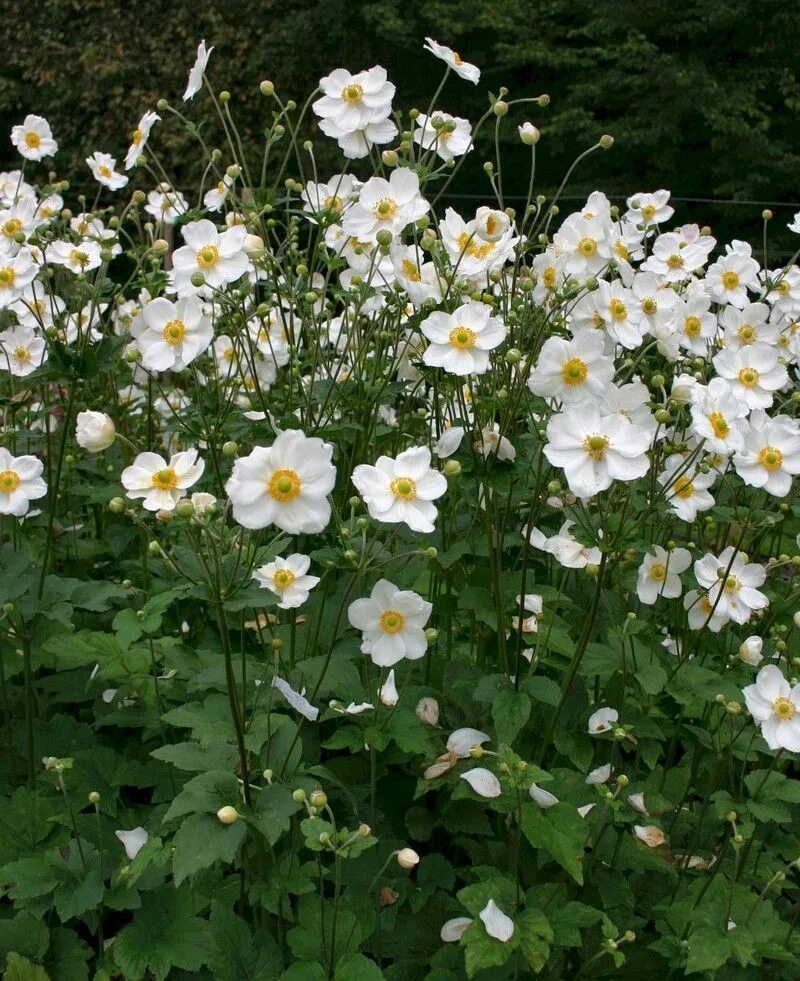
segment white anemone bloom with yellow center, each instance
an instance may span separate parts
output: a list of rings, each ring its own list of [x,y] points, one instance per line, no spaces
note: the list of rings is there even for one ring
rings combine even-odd
[[[0,514],[21,517],[28,513],[31,500],[38,500],[47,494],[47,486],[41,475],[43,471],[43,463],[32,455],[13,457],[9,450],[3,447],[0,451]]]
[[[646,554],[638,570],[637,594],[641,602],[650,605],[654,604],[659,596],[671,599],[678,598],[683,590],[679,576],[688,569],[691,563],[691,554],[686,548],[676,548],[669,551],[660,546],[654,546],[651,553]]]
[[[616,480],[629,481],[644,476],[651,465],[647,453],[651,443],[651,436],[648,430],[630,423],[617,414],[601,414],[595,406],[586,404],[568,409],[551,417],[547,426],[547,443],[544,452],[551,465],[563,468],[571,492],[581,498],[589,498],[606,489]]]
[[[117,190],[126,186],[128,182],[128,177],[116,171],[116,159],[109,154],[96,151],[86,159],[86,163],[89,167],[95,179],[101,184],[111,190]]]
[[[177,249],[173,255],[174,287],[178,295],[205,294],[211,289],[219,289],[237,280],[248,271],[250,261],[244,249],[247,231],[244,225],[235,225],[220,233],[212,221],[203,219],[185,224],[182,230],[185,245]],[[193,276],[198,273],[202,275],[205,282],[199,287],[194,286],[191,281]]]
[[[31,250],[23,246],[16,255],[0,254],[0,310],[5,308],[17,302],[22,296],[27,287],[31,285],[38,272],[38,267],[34,261]]]
[[[204,471],[205,463],[199,458],[197,449],[191,449],[171,456],[169,463],[159,454],[148,452],[138,454],[132,465],[124,469],[121,475],[121,481],[129,499],[143,499],[143,507],[149,511],[172,511],[180,499],[186,496],[186,491],[200,479]]]
[[[307,601],[310,592],[320,581],[319,577],[307,575],[311,560],[308,556],[300,553],[295,553],[285,558],[278,556],[273,561],[262,566],[255,571],[252,577],[260,586],[269,590],[279,597],[278,607],[282,609],[297,608]]]
[[[148,140],[151,129],[156,122],[160,121],[161,117],[156,113],[152,111],[147,111],[142,116],[136,129],[132,135],[132,140],[124,161],[124,169],[129,170],[136,164],[144,150]]]
[[[485,373],[489,367],[490,360],[489,353],[500,345],[506,337],[506,326],[498,319],[491,316],[492,308],[485,303],[470,301],[449,314],[443,311],[435,311],[422,322],[419,329],[430,342],[423,355],[425,365],[442,368],[449,373],[460,376]]]
[[[312,109],[321,119],[319,127],[323,133],[337,141],[345,156],[351,160],[366,156],[373,145],[389,143],[397,134],[397,127],[391,119],[392,99],[395,93],[395,86],[387,80],[386,70],[380,66],[374,66],[368,70],[353,74],[344,69],[337,69],[319,80],[323,95],[313,103]]]
[[[257,447],[247,456],[237,460],[225,488],[232,504],[234,520],[247,529],[260,529],[272,524],[290,534],[315,534],[321,532],[330,521],[331,509],[328,497],[336,482],[336,469],[332,462],[333,446],[316,437],[308,437],[299,430],[286,430],[279,433],[271,447]]]
[[[429,116],[421,112],[416,119],[413,134],[413,141],[425,150],[434,150],[441,159],[448,162],[459,156],[463,155],[472,149],[472,127],[467,119],[453,116],[445,112],[437,111]]]
[[[473,64],[464,61],[458,52],[445,45],[441,44],[429,37],[425,38],[424,48],[444,63],[460,77],[475,84],[479,82],[481,73],[479,68]]]
[[[719,303],[728,303],[738,308],[744,308],[749,304],[748,289],[757,290],[760,267],[750,254],[732,249],[728,245],[729,252],[708,267],[705,278],[706,287],[712,299]]]
[[[794,477],[800,474],[800,424],[789,416],[779,415],[769,418],[762,409],[752,413],[743,449],[734,455],[733,460],[736,471],[746,484],[756,487],[762,487],[769,493],[777,497],[785,497],[791,492]]]
[[[551,336],[542,346],[536,365],[528,380],[528,386],[532,393],[550,399],[555,397],[567,405],[601,398],[614,376],[614,363],[604,352],[605,348],[602,336],[598,333],[581,332],[574,341]]]
[[[213,327],[211,321],[204,313],[202,301],[194,296],[186,296],[174,303],[161,296],[146,305],[143,314],[145,329],[138,339],[138,345],[142,355],[142,366],[151,371],[162,371],[167,370],[180,371],[208,349],[213,337]]]
[[[396,459],[385,456],[380,456],[375,465],[358,465],[353,472],[352,481],[367,505],[371,518],[384,523],[405,523],[414,531],[425,533],[433,532],[437,513],[436,507],[432,502],[443,496],[447,489],[447,482],[445,476],[431,467],[431,451],[426,447],[413,447],[400,453]]]
[[[735,396],[744,401],[749,409],[765,409],[772,405],[775,393],[788,385],[790,380],[786,367],[779,362],[778,351],[774,346],[759,341],[733,350],[723,348],[713,359],[713,363],[719,377],[725,378],[729,383]]]
[[[400,167],[392,172],[388,180],[381,177],[372,177],[361,188],[357,201],[348,208],[342,220],[342,228],[345,234],[364,242],[375,242],[379,232],[388,231],[394,236],[421,217],[430,209],[430,205],[421,195],[418,175],[408,168]]]
[[[27,160],[38,161],[46,157],[54,156],[58,149],[58,145],[53,138],[51,127],[46,119],[34,114],[28,114],[22,123],[11,128],[11,142],[17,149],[21,156]]]
[[[743,449],[747,426],[746,417],[749,411],[747,403],[735,395],[729,382],[725,378],[716,377],[706,386],[698,385],[692,392],[693,403],[691,408],[692,430],[698,438],[705,440],[705,448],[726,457]]]
[[[0,371],[7,371],[16,377],[24,377],[29,375],[39,367],[46,358],[46,341],[35,328],[15,325],[0,333]]]
[[[403,659],[416,660],[424,655],[428,645],[424,629],[433,609],[432,605],[413,591],[402,590],[387,580],[381,579],[374,586],[369,597],[357,599],[348,607],[348,618],[351,625],[362,632],[361,652],[369,655],[374,663],[382,667],[390,667]]]
[[[748,710],[760,727],[762,735],[771,750],[786,749],[792,752],[800,752],[800,685],[791,686],[776,665],[769,665],[759,670],[755,683],[744,688],[743,693]]]
[[[747,623],[754,611],[765,609],[769,604],[768,597],[757,588],[766,581],[766,572],[763,566],[757,563],[748,563],[746,553],[737,551],[734,546],[727,546],[718,557],[708,553],[694,562],[694,573],[699,585],[706,590],[708,603],[716,616],[728,618],[739,624]]]

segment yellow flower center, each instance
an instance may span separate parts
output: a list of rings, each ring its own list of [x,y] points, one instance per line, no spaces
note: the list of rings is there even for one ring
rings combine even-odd
[[[7,237],[12,238],[21,232],[23,228],[21,219],[15,217],[7,220],[2,227],[3,234]]]
[[[642,303],[642,310],[646,315],[651,316],[657,312],[658,308],[657,302],[653,298],[647,297]]]
[[[101,176],[107,179],[112,177],[112,171],[108,166],[104,165],[98,165],[98,171]]]
[[[650,568],[649,577],[656,582],[662,582],[665,580],[667,573],[666,565],[658,563],[654,565]]]
[[[21,345],[14,348],[14,356],[16,360],[22,363],[26,363],[32,360],[29,348]]]
[[[787,295],[790,291],[790,284],[788,280],[784,279],[779,282],[775,287],[776,291],[781,295]]]
[[[219,261],[219,251],[217,247],[213,245],[205,245],[196,252],[196,260],[199,267],[204,270],[212,269]]]
[[[0,288],[13,288],[15,283],[15,271],[13,267],[6,267],[0,268]]]
[[[142,142],[143,138],[143,134],[141,129],[136,129],[132,135],[132,142],[134,146],[139,146]]]
[[[295,471],[288,469],[278,469],[272,475],[267,485],[268,493],[278,502],[283,504],[291,502],[300,494],[302,487],[301,479]]]
[[[737,336],[741,343],[747,345],[752,343],[757,340],[757,332],[751,324],[742,324],[737,331]]]
[[[781,468],[783,461],[783,453],[776,447],[768,445],[762,448],[758,455],[759,463],[769,472],[773,472],[777,471]]]
[[[417,495],[415,481],[409,477],[397,477],[390,482],[390,490],[395,497],[407,502],[413,501]]]
[[[702,326],[700,319],[696,316],[691,316],[685,318],[684,324],[684,332],[687,337],[697,337],[700,335]]]
[[[398,205],[393,199],[387,198],[382,198],[373,206],[373,212],[376,218],[381,221],[389,221],[393,219],[398,210]]]
[[[584,361],[577,357],[573,357],[564,364],[562,371],[562,378],[565,384],[571,386],[579,385],[584,383],[588,376],[588,367]]]
[[[732,270],[728,270],[722,274],[721,283],[726,290],[734,290],[740,285],[740,278],[738,274]]]
[[[630,257],[630,252],[626,245],[623,242],[619,241],[615,243],[614,248],[615,253],[621,258],[626,261],[628,261]]]
[[[788,697],[782,696],[774,700],[772,708],[773,714],[783,721],[789,721],[793,719],[798,712],[793,702]]]
[[[457,51],[453,51],[453,57],[455,65],[459,66],[463,64],[463,60]]]
[[[612,319],[619,322],[624,321],[627,317],[627,309],[624,303],[618,299],[613,299],[609,305],[609,309]]]
[[[328,210],[337,214],[343,210],[344,202],[342,198],[336,195],[331,196],[328,196],[323,199],[323,207]]]
[[[0,473],[0,492],[8,494],[13,493],[20,485],[21,481],[19,475],[14,471],[10,470],[6,470]]]
[[[70,254],[70,260],[77,265],[83,267],[89,264],[89,257],[87,253],[77,249],[73,249]]]
[[[674,270],[683,268],[684,264],[683,258],[678,254],[671,254],[666,261],[667,267]]]
[[[599,435],[592,435],[585,439],[583,445],[588,455],[593,459],[599,461],[603,460],[610,444],[609,438]]]
[[[449,341],[452,346],[458,350],[468,350],[475,346],[476,340],[476,335],[474,331],[460,324],[449,333]]]
[[[486,221],[486,230],[488,235],[494,236],[500,228],[500,223],[494,215],[489,215]]]
[[[554,289],[557,281],[557,276],[555,267],[551,266],[544,270],[542,278],[544,285],[549,289]]]
[[[42,142],[39,134],[33,131],[29,131],[24,134],[24,141],[27,147],[33,150],[38,149]]]
[[[597,242],[593,238],[585,237],[578,242],[577,250],[583,257],[590,258],[596,255],[597,251]]]
[[[709,417],[709,422],[716,436],[723,439],[729,433],[730,428],[724,416],[719,412],[712,412]]]
[[[342,100],[349,104],[354,105],[360,103],[363,97],[363,89],[361,85],[352,83],[343,88],[340,93]]]
[[[731,594],[737,593],[741,585],[737,578],[729,575],[725,579],[723,587],[724,592]]]
[[[387,610],[381,616],[379,621],[381,629],[388,634],[393,635],[403,630],[405,623],[405,619],[399,611],[393,610]]]
[[[186,332],[186,328],[184,322],[178,319],[173,319],[168,322],[163,329],[162,335],[166,343],[172,346],[180,344]]]
[[[169,491],[173,490],[177,487],[178,477],[174,469],[169,467],[156,471],[152,476],[152,486],[159,491]]]
[[[291,570],[283,568],[276,571],[273,576],[273,583],[276,589],[282,592],[291,586],[295,582],[296,578],[295,574]]]
[[[466,232],[462,232],[459,237],[458,243],[461,251],[467,255],[480,260],[491,254],[495,249],[495,243],[489,242],[479,244],[474,237],[470,241],[470,235]]]
[[[419,282],[421,278],[418,268],[410,259],[407,258],[402,260],[402,268],[407,278],[413,282]]]
[[[685,476],[681,476],[675,481],[674,488],[676,496],[686,499],[692,497],[695,492],[694,484],[691,479]]]
[[[745,367],[740,370],[738,374],[738,381],[745,387],[752,388],[758,385],[759,379],[759,372],[755,369],[751,367]]]
[[[649,222],[654,216],[656,212],[655,206],[651,204],[647,204],[641,209],[643,217]]]

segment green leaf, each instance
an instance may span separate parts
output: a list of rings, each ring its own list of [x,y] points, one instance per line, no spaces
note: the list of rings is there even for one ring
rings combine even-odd
[[[129,981],[141,981],[150,970],[158,981],[163,981],[173,966],[188,971],[198,971],[208,959],[208,923],[194,915],[191,897],[186,890],[177,890],[171,885],[148,894],[148,902],[134,913],[133,921],[118,933],[111,949],[116,963]]]
[[[8,955],[11,951],[36,960],[42,960],[49,943],[49,934],[46,926],[41,920],[29,912],[23,911],[11,919],[0,919],[0,969]]]
[[[529,695],[522,691],[516,691],[511,687],[507,687],[498,692],[494,699],[492,706],[492,716],[496,730],[498,743],[511,746],[519,733],[528,721],[531,710],[531,701]]]
[[[302,961],[297,961],[280,975],[280,981],[328,981],[328,976],[327,972],[319,962]]]
[[[173,801],[164,818],[165,822],[184,815],[194,813],[215,813],[223,806],[236,804],[240,799],[239,782],[232,773],[218,770],[209,770],[187,781],[181,791]]]
[[[374,961],[359,953],[351,953],[346,955],[337,962],[333,981],[382,981],[384,975]]]
[[[543,810],[536,803],[526,804],[522,806],[522,829],[529,841],[534,847],[543,849],[565,869],[579,884],[583,883],[582,863],[583,855],[583,847],[587,838],[586,826],[574,806],[563,802]]]
[[[313,896],[302,896],[298,904],[298,925],[288,931],[287,940],[294,955],[298,960],[322,962],[326,953],[330,957],[331,937],[331,920],[330,909],[326,910],[324,926],[317,898]],[[337,961],[347,953],[356,952],[362,940],[362,925],[367,921],[363,915],[358,917],[349,910],[341,910],[337,919],[336,946],[332,960]]]
[[[549,945],[552,941],[554,936],[553,930],[547,918],[542,911],[532,906],[523,910],[517,918],[516,925],[520,934],[520,947],[527,961],[536,973],[540,972],[545,965],[550,953]]]
[[[4,975],[4,981],[50,981],[49,976],[43,967],[30,961],[24,957],[13,952],[8,955],[7,966]]]
[[[67,929],[57,928],[52,931],[51,942],[45,960],[45,964],[52,981],[87,981],[89,974],[87,963],[93,956],[91,948],[78,937],[76,933]]]
[[[264,836],[271,846],[277,843],[281,836],[290,829],[292,816],[303,806],[294,800],[291,791],[286,787],[276,784],[272,784],[263,788],[254,795],[253,804],[255,815],[250,821]]]
[[[186,771],[205,771],[210,768],[221,770],[233,767],[238,758],[236,747],[221,742],[206,748],[193,741],[171,744],[156,748],[150,755],[159,760],[170,763],[178,769]]]
[[[176,833],[173,840],[173,870],[176,885],[180,885],[186,878],[200,870],[211,866],[218,861],[228,864],[233,862],[247,834],[247,823],[240,819],[229,825],[222,824],[214,815],[202,813],[188,816]]]
[[[465,949],[465,961],[467,977],[471,979],[480,971],[487,968],[504,964],[520,943],[520,937],[519,930],[515,928],[513,935],[506,943],[489,936],[482,921],[476,919],[462,934],[461,942]]]
[[[213,947],[209,957],[208,965],[216,981],[271,981],[278,976],[284,964],[276,941],[264,930],[259,931],[258,940],[254,940],[249,926],[228,907],[218,902],[213,902],[210,921]]]

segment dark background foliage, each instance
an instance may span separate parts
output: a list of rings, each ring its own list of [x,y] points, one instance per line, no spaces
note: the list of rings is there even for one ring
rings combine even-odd
[[[303,102],[321,76],[339,65],[355,70],[381,62],[398,87],[397,107],[425,109],[439,79],[439,66],[421,47],[426,34],[454,47],[484,70],[480,87],[452,78],[439,100],[439,107],[476,120],[488,105],[486,92],[507,85],[511,98],[549,93],[550,107],[512,114],[503,129],[509,144],[505,186],[510,193],[527,189],[528,151],[517,144],[516,124],[530,117],[543,131],[538,175],[542,192],[551,189],[577,154],[606,131],[617,139],[613,152],[593,155],[579,170],[569,189],[576,198],[598,185],[618,197],[663,186],[682,198],[736,199],[737,204],[681,203],[678,218],[710,223],[718,237],[759,238],[762,201],[775,205],[775,247],[788,251],[792,243],[783,226],[800,204],[800,93],[797,46],[800,6],[793,0],[485,0],[230,0],[220,3],[207,0],[0,0],[5,39],[0,70],[0,124],[6,131],[29,110],[48,116],[60,145],[59,174],[89,186],[83,158],[94,148],[122,155],[140,114],[163,96],[178,105],[200,37],[216,48],[208,71],[213,86],[233,92],[231,108],[249,144],[256,146],[273,105],[257,91],[260,79],[272,78],[281,96]],[[153,145],[178,186],[191,185],[201,165],[187,133],[173,121],[159,130]],[[487,190],[480,166],[489,148],[481,145],[453,191],[481,195]],[[221,139],[209,102],[198,100],[188,115],[204,122],[210,143]],[[322,137],[318,146],[322,170],[339,162],[337,149]],[[0,166],[17,166],[10,143],[0,148]]]

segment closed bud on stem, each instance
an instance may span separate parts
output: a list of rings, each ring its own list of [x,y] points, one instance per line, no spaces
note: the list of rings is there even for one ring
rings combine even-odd
[[[100,802],[100,795],[97,791],[92,791],[88,796],[89,803],[96,805]]]
[[[226,441],[222,447],[222,452],[225,457],[230,458],[235,458],[238,453],[238,444],[234,441]]]
[[[509,106],[505,101],[499,99],[494,103],[493,110],[494,114],[499,117],[505,116],[508,112]]]
[[[396,167],[399,161],[399,157],[396,151],[388,149],[390,150],[384,150],[381,155],[383,163],[388,167]]]
[[[607,150],[613,146],[614,142],[614,139],[611,135],[605,134],[599,139],[599,144],[602,149]]]
[[[446,461],[444,468],[445,477],[453,478],[458,477],[461,473],[461,464],[456,460],[450,459]]]
[[[327,795],[321,790],[316,790],[311,793],[309,800],[312,806],[319,809],[323,808],[327,804],[328,800]]]
[[[124,499],[120,497],[115,497],[110,500],[108,505],[110,512],[117,514],[121,514],[125,512],[126,508],[126,503]]]
[[[275,91],[273,82],[269,80],[265,80],[260,83],[259,89],[262,95],[269,97],[273,96]]]
[[[420,859],[419,855],[413,849],[406,847],[397,852],[396,856],[397,861],[401,868],[408,870],[412,869],[419,863]]]
[[[301,803],[305,801],[307,796],[305,790],[301,788],[297,788],[292,794],[293,800],[298,803]]]

